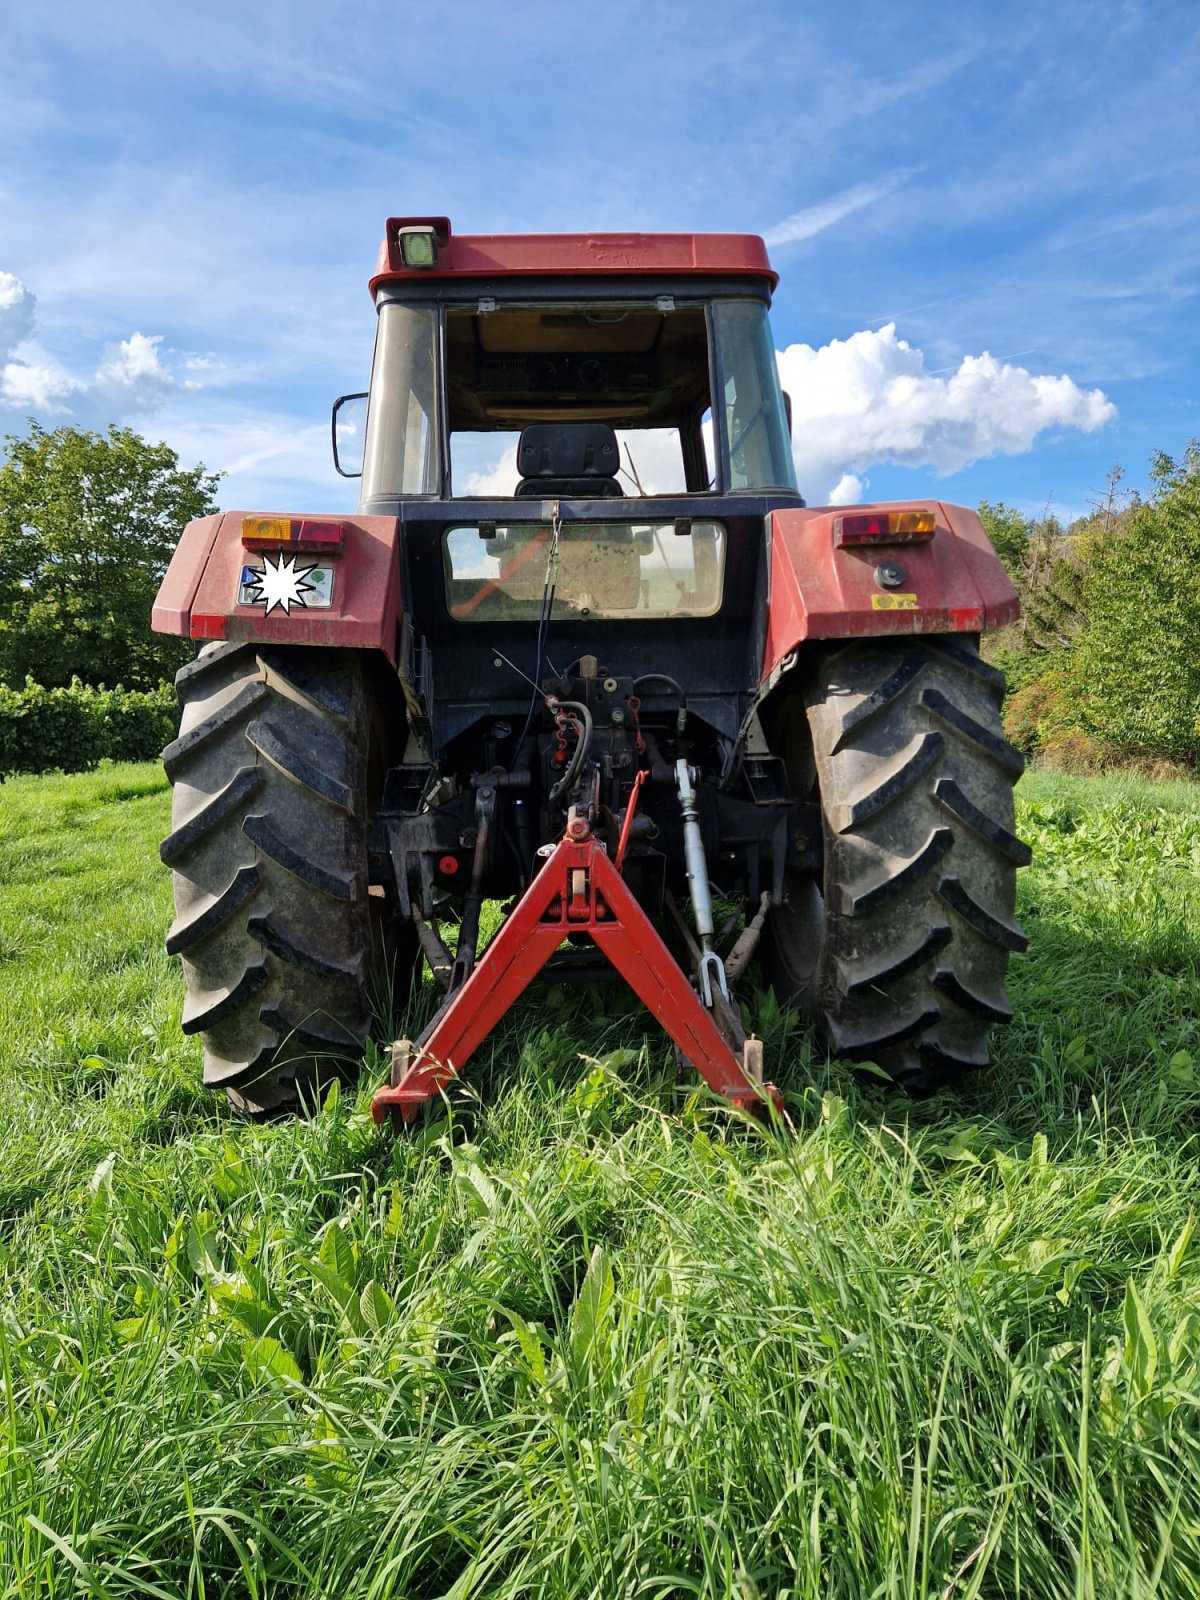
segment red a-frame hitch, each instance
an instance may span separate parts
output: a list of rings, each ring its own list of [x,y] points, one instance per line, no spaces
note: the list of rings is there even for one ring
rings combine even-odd
[[[478,962],[414,1049],[404,1040],[393,1047],[392,1083],[376,1091],[371,1104],[372,1118],[380,1124],[392,1115],[407,1123],[450,1082],[570,934],[587,933],[674,1040],[684,1056],[715,1092],[741,1108],[783,1103],[779,1090],[763,1082],[754,1065],[761,1060],[761,1047],[750,1041],[740,1061],[583,818],[575,818]]]

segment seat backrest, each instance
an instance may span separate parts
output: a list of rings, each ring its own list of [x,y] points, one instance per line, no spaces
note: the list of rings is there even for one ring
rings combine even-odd
[[[601,498],[620,497],[626,494],[615,475],[621,463],[614,429],[607,423],[554,423],[530,425],[523,430],[518,444],[517,463],[521,478],[516,490],[517,497],[562,497]]]

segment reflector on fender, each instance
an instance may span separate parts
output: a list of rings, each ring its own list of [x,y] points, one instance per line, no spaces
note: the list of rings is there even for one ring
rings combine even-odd
[[[242,521],[241,541],[246,548],[257,550],[275,550],[283,546],[296,550],[317,550],[332,555],[343,548],[345,531],[342,523],[332,521],[279,517],[247,516]]]
[[[936,526],[936,516],[933,511],[923,509],[899,511],[868,511],[842,515],[834,520],[834,543],[836,548],[927,542],[933,538]]]

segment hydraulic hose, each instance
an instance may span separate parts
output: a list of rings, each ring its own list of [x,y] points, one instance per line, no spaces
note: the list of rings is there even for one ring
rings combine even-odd
[[[551,788],[549,798],[553,802],[563,793],[568,791],[575,781],[587,755],[593,731],[593,720],[587,707],[583,702],[557,701],[557,708],[574,712],[581,724],[575,751],[566,772]]]
[[[644,674],[635,679],[632,687],[636,694],[643,685],[650,682],[664,683],[679,698],[679,710],[677,718],[677,733],[682,735],[686,726],[687,714],[687,699],[684,690],[674,678],[664,673],[654,671]]]

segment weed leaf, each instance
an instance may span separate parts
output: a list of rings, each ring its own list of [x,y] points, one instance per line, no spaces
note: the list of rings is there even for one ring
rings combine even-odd
[[[1150,1320],[1132,1277],[1127,1282],[1123,1314],[1125,1333],[1124,1361],[1130,1375],[1134,1391],[1142,1398],[1151,1391],[1158,1364],[1158,1349]]]
[[[578,1366],[583,1367],[588,1363],[598,1339],[605,1330],[610,1317],[614,1288],[614,1279],[611,1264],[603,1246],[596,1244],[586,1272],[570,1314],[568,1331],[572,1357]]]

